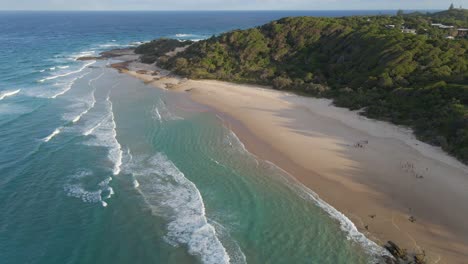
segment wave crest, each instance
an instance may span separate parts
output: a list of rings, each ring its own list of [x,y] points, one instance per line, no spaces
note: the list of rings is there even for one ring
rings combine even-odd
[[[171,220],[167,227],[167,232],[165,239],[168,243],[174,246],[183,245],[187,246],[190,254],[200,257],[202,262],[208,264],[213,264],[230,263],[230,258],[226,250],[218,238],[215,228],[208,221],[205,214],[205,207],[200,193],[195,184],[188,180],[182,172],[161,152],[151,157],[145,157],[138,159],[134,159],[125,169],[139,179],[139,190],[155,214],[162,214]]]
[[[0,100],[2,100],[6,98],[7,97],[13,96],[17,94],[22,90],[20,89],[16,89],[18,90],[5,91],[1,93],[0,94]]]

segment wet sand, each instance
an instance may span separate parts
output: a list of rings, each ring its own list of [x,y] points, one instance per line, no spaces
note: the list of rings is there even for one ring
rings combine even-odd
[[[213,109],[239,137],[249,151],[261,158],[272,162],[290,174],[302,184],[314,192],[353,221],[360,231],[372,240],[383,246],[389,239],[411,252],[426,252],[428,263],[467,263],[468,257],[468,168],[439,149],[416,140],[409,130],[383,122],[367,119],[354,112],[332,106],[329,100],[303,97],[258,86],[234,84],[216,81],[182,79],[152,65],[141,64],[135,61],[113,66],[122,71],[157,87],[189,94],[192,99]]]

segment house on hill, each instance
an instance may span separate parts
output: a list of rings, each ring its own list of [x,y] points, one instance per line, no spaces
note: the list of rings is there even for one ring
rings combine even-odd
[[[404,28],[402,30],[403,33],[412,34],[416,34],[416,29],[412,29]]]
[[[468,37],[468,28],[458,28],[457,31],[457,37]]]
[[[440,28],[441,29],[453,29],[454,27],[455,26],[444,25],[440,23],[432,23],[431,26]]]

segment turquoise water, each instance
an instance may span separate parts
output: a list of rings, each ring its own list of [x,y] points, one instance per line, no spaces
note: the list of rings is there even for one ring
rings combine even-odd
[[[238,139],[212,112],[184,110],[187,98],[147,86],[139,81],[108,68],[106,61],[78,62],[76,57],[161,36],[197,39],[234,28],[254,26],[290,14],[275,12],[219,13],[0,13],[0,176],[0,263],[277,263],[368,263],[374,260],[374,252],[381,250],[358,233],[352,224],[273,165],[248,153]]]

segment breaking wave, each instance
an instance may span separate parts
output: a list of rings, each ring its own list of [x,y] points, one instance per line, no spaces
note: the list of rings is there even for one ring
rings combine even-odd
[[[56,129],[49,135],[45,138],[42,140],[45,142],[49,142],[50,140],[61,132],[61,128],[58,128]]]
[[[126,166],[126,170],[138,178],[138,188],[154,214],[162,215],[171,219],[167,227],[167,233],[164,239],[173,246],[186,245],[190,254],[200,257],[202,262],[208,264],[213,264],[230,263],[230,258],[226,250],[218,238],[215,228],[209,223],[206,217],[204,204],[200,193],[195,184],[188,180],[182,172],[161,152],[153,156],[135,159]]]
[[[347,238],[356,242],[363,246],[366,251],[373,256],[378,257],[386,255],[390,257],[389,252],[371,240],[367,238],[364,234],[359,231],[352,221],[339,211],[320,198],[317,194],[307,187],[298,181],[294,179],[292,175],[282,169],[269,161],[264,161],[270,164],[274,168],[282,172],[283,174],[289,176],[283,178],[286,184],[303,198],[312,201],[334,219],[336,219],[340,224],[340,229],[347,234]]]
[[[110,187],[111,177],[109,177],[99,183],[93,188],[86,188],[80,180],[87,177],[93,176],[93,172],[87,170],[83,170],[78,172],[70,177],[69,182],[64,185],[64,190],[68,196],[80,199],[86,203],[100,203],[105,208],[108,204],[104,200],[110,199],[114,193],[113,187]]]
[[[158,104],[153,107],[152,114],[153,119],[159,122],[167,121],[182,120],[183,120],[183,118],[176,115],[169,111],[169,110],[166,104],[163,100],[159,99],[159,100]]]
[[[156,105],[153,109],[153,119],[157,121],[162,122],[162,117]]]
[[[81,117],[85,115],[92,109],[93,109],[96,103],[95,94],[96,89],[94,87],[93,82],[101,78],[104,74],[105,73],[101,73],[99,76],[93,79],[89,80],[88,85],[89,85],[94,88],[94,89],[91,94],[91,101],[89,104],[88,108],[86,109],[73,119],[72,122],[74,123],[78,122],[81,118]]]
[[[0,93],[0,100],[3,100],[4,98],[12,96],[17,94],[22,90],[20,89],[16,89],[18,90],[9,91],[5,91]]]
[[[55,99],[59,96],[63,95],[69,91],[72,87],[76,80],[80,79],[89,74],[91,72],[89,72],[80,76],[73,78],[70,82],[66,84],[64,89],[59,92],[55,94],[50,97],[51,99]]]
[[[75,71],[71,71],[63,74],[55,75],[50,76],[39,80],[39,82],[44,82],[49,80],[53,80],[59,78],[64,77],[81,72],[89,66],[95,63],[97,61],[92,61],[84,65],[79,69]]]
[[[90,145],[99,146],[103,146],[109,148],[108,158],[114,163],[112,171],[114,175],[118,175],[121,170],[123,152],[121,146],[117,139],[116,124],[113,111],[113,106],[109,94],[106,99],[107,106],[108,112],[107,116],[97,124],[87,131],[82,134],[86,136],[92,135],[96,138],[87,143]]]

